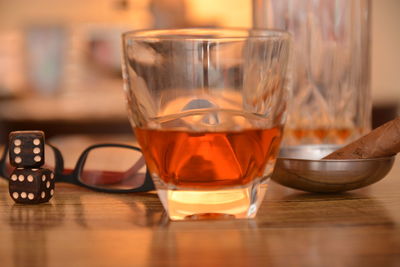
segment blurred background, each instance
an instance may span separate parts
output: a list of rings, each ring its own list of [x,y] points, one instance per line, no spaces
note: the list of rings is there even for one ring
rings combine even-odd
[[[194,27],[201,26],[213,27],[218,26],[252,27],[252,0],[56,0],[0,0],[0,141],[5,141],[9,131],[20,129],[44,129],[48,137],[63,134],[101,134],[132,133],[125,111],[120,64],[120,36],[123,31],[148,28]],[[400,68],[400,33],[399,0],[372,0],[371,51],[371,84],[374,108],[373,117],[375,126],[399,114],[400,98],[400,82],[398,72]]]

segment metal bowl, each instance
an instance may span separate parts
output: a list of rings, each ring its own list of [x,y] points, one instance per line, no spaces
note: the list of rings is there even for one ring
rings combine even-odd
[[[396,156],[368,159],[334,160],[320,160],[325,156],[339,148],[339,146],[331,145],[306,145],[304,146],[295,146],[282,148],[276,163],[274,171],[271,178],[279,184],[296,189],[312,192],[327,193],[342,192],[361,188],[374,183],[385,177],[392,167]]]

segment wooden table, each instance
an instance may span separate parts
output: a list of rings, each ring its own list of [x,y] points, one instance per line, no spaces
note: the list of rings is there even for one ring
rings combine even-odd
[[[155,193],[131,194],[108,194],[94,192],[68,184],[57,184],[56,194],[50,203],[32,206],[14,204],[8,194],[7,184],[4,180],[0,181],[0,266],[198,266],[400,266],[400,161],[397,161],[389,175],[378,183],[365,189],[343,194],[324,195],[303,193],[271,183],[264,202],[255,220],[237,220],[170,222],[165,215],[162,206]],[[64,154],[69,147],[65,141]]]

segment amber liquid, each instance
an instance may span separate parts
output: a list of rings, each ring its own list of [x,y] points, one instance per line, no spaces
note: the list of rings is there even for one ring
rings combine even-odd
[[[335,143],[340,144],[347,141],[347,139],[358,129],[344,128],[337,128],[333,129],[323,128],[308,129],[302,128],[296,128],[294,129],[288,129],[284,132],[293,136],[296,140],[300,141],[303,139],[307,138],[310,140],[315,140],[316,143],[324,142],[327,141],[331,143]]]
[[[200,132],[173,130],[165,130],[138,128],[135,129],[137,139],[142,148],[150,171],[157,174],[164,183],[183,188],[207,189],[245,185],[257,178],[262,177],[266,168],[266,164],[274,161],[281,141],[281,129],[277,127],[269,129],[247,129],[240,131]]]

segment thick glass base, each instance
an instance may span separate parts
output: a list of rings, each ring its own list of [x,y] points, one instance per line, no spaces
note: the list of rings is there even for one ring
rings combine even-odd
[[[259,180],[255,180],[250,184],[239,188],[235,188],[212,190],[206,190],[174,189],[163,186],[157,187],[157,191],[160,199],[171,220],[191,220],[206,219],[245,218],[254,218],[263,199],[265,194],[267,185]]]

